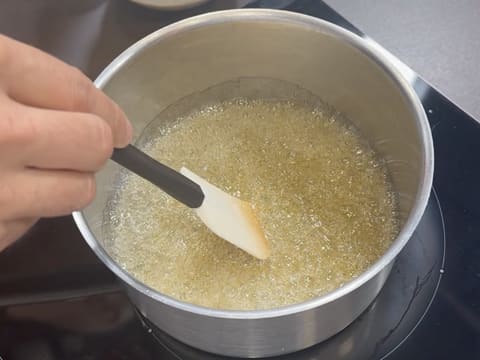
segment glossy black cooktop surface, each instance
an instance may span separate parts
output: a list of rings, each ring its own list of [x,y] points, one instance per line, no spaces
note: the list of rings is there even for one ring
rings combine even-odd
[[[430,359],[480,359],[480,191],[477,187],[480,183],[480,125],[405,67],[407,77],[422,100],[433,132],[435,152],[434,189],[426,213],[414,236],[400,256],[385,287],[376,300],[361,317],[345,330],[326,342],[301,352],[282,357],[286,359]],[[9,359],[213,359],[220,358],[187,347],[152,327],[138,316],[120,289],[113,275],[99,262],[82,239],[70,217],[41,220],[24,238],[0,255],[0,356]],[[0,32],[39,47],[79,67],[93,79],[121,51],[145,35],[169,23],[201,12],[238,6],[238,2],[213,1],[199,8],[181,12],[167,13],[143,9],[123,0],[102,1],[90,0],[3,0],[0,4]],[[359,31],[321,1],[278,1],[255,1],[247,6],[284,8],[325,19],[362,35]]]

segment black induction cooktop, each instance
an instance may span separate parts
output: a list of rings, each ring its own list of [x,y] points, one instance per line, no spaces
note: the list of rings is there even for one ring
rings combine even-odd
[[[457,107],[404,65],[394,59],[421,99],[429,119],[434,138],[435,158],[434,188],[425,214],[413,237],[399,256],[384,289],[368,309],[349,327],[334,337],[309,349],[282,357],[282,359],[480,359],[480,192],[478,188],[480,181],[480,124]],[[193,349],[164,334],[136,313],[113,276],[96,258],[81,238],[71,217],[42,220],[16,244],[0,255],[0,357],[11,360],[37,359],[217,359],[221,357]],[[213,2],[192,10],[173,13],[164,13],[143,9],[126,1],[64,0],[3,0],[0,5],[0,32],[33,44],[79,67],[93,78],[123,49],[145,35],[171,22],[199,13],[225,7],[229,2]],[[361,32],[321,1],[288,0],[250,2],[251,7],[282,8],[318,17],[337,24],[362,36]]]

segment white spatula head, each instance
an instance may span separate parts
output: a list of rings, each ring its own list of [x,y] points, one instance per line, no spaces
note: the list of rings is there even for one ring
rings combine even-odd
[[[240,200],[228,194],[186,168],[182,167],[180,171],[182,174],[199,185],[204,193],[205,197],[200,207],[194,209],[196,213],[199,217],[211,231],[220,237],[259,259],[266,259],[270,254],[270,247],[251,204],[247,202]]]

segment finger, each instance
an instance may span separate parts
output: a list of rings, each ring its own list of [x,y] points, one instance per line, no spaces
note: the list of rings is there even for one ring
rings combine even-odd
[[[0,138],[10,137],[10,145],[6,138],[2,145],[2,158],[20,159],[21,165],[46,169],[53,169],[74,170],[88,172],[98,171],[110,157],[113,150],[113,137],[111,128],[97,115],[33,108],[15,104],[16,109],[12,111],[17,117],[8,125],[10,129],[3,129],[0,123],[0,131],[4,130]]]
[[[4,178],[5,181],[0,181],[0,219],[11,220],[28,217],[51,217],[69,214],[73,211],[81,209],[90,203],[93,199],[95,195],[95,182],[93,173],[85,173],[70,171],[63,171],[31,169],[27,169]]]
[[[77,69],[39,50],[14,40],[2,37],[0,41],[6,49],[0,49],[0,53],[10,54],[4,57],[0,62],[5,84],[8,95],[18,102],[35,107],[96,114],[106,121],[112,127],[114,136],[114,143],[116,147],[123,147],[131,141],[132,129],[130,124],[122,110],[100,90],[96,88],[90,80]]]
[[[0,251],[4,250],[4,249],[10,245],[16,240],[22,236],[37,220],[32,218],[27,218],[25,219],[20,219],[9,221],[4,222],[0,222]]]

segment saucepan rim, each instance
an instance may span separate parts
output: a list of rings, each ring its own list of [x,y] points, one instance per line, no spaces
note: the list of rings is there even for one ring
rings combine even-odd
[[[396,238],[384,255],[359,276],[327,294],[299,303],[271,309],[242,311],[238,310],[223,310],[204,307],[178,300],[154,290],[136,279],[113,260],[96,239],[89,227],[81,210],[73,213],[74,220],[85,240],[95,253],[108,267],[117,276],[132,288],[157,301],[184,311],[210,317],[230,319],[264,319],[296,314],[330,303],[354,291],[374,277],[393,261],[409,240],[422,217],[431,192],[433,177],[433,143],[430,129],[424,109],[414,90],[390,61],[380,52],[368,42],[353,33],[326,21],[306,15],[281,10],[259,9],[235,9],[208,13],[185,19],[160,29],[138,41],[123,52],[105,68],[95,81],[95,85],[100,88],[104,87],[111,78],[149,48],[166,39],[194,29],[229,22],[253,22],[264,21],[303,27],[307,30],[325,33],[344,41],[360,51],[379,66],[394,81],[402,95],[408,102],[416,119],[417,130],[422,142],[422,157],[423,165],[421,177],[414,205],[404,225]]]

